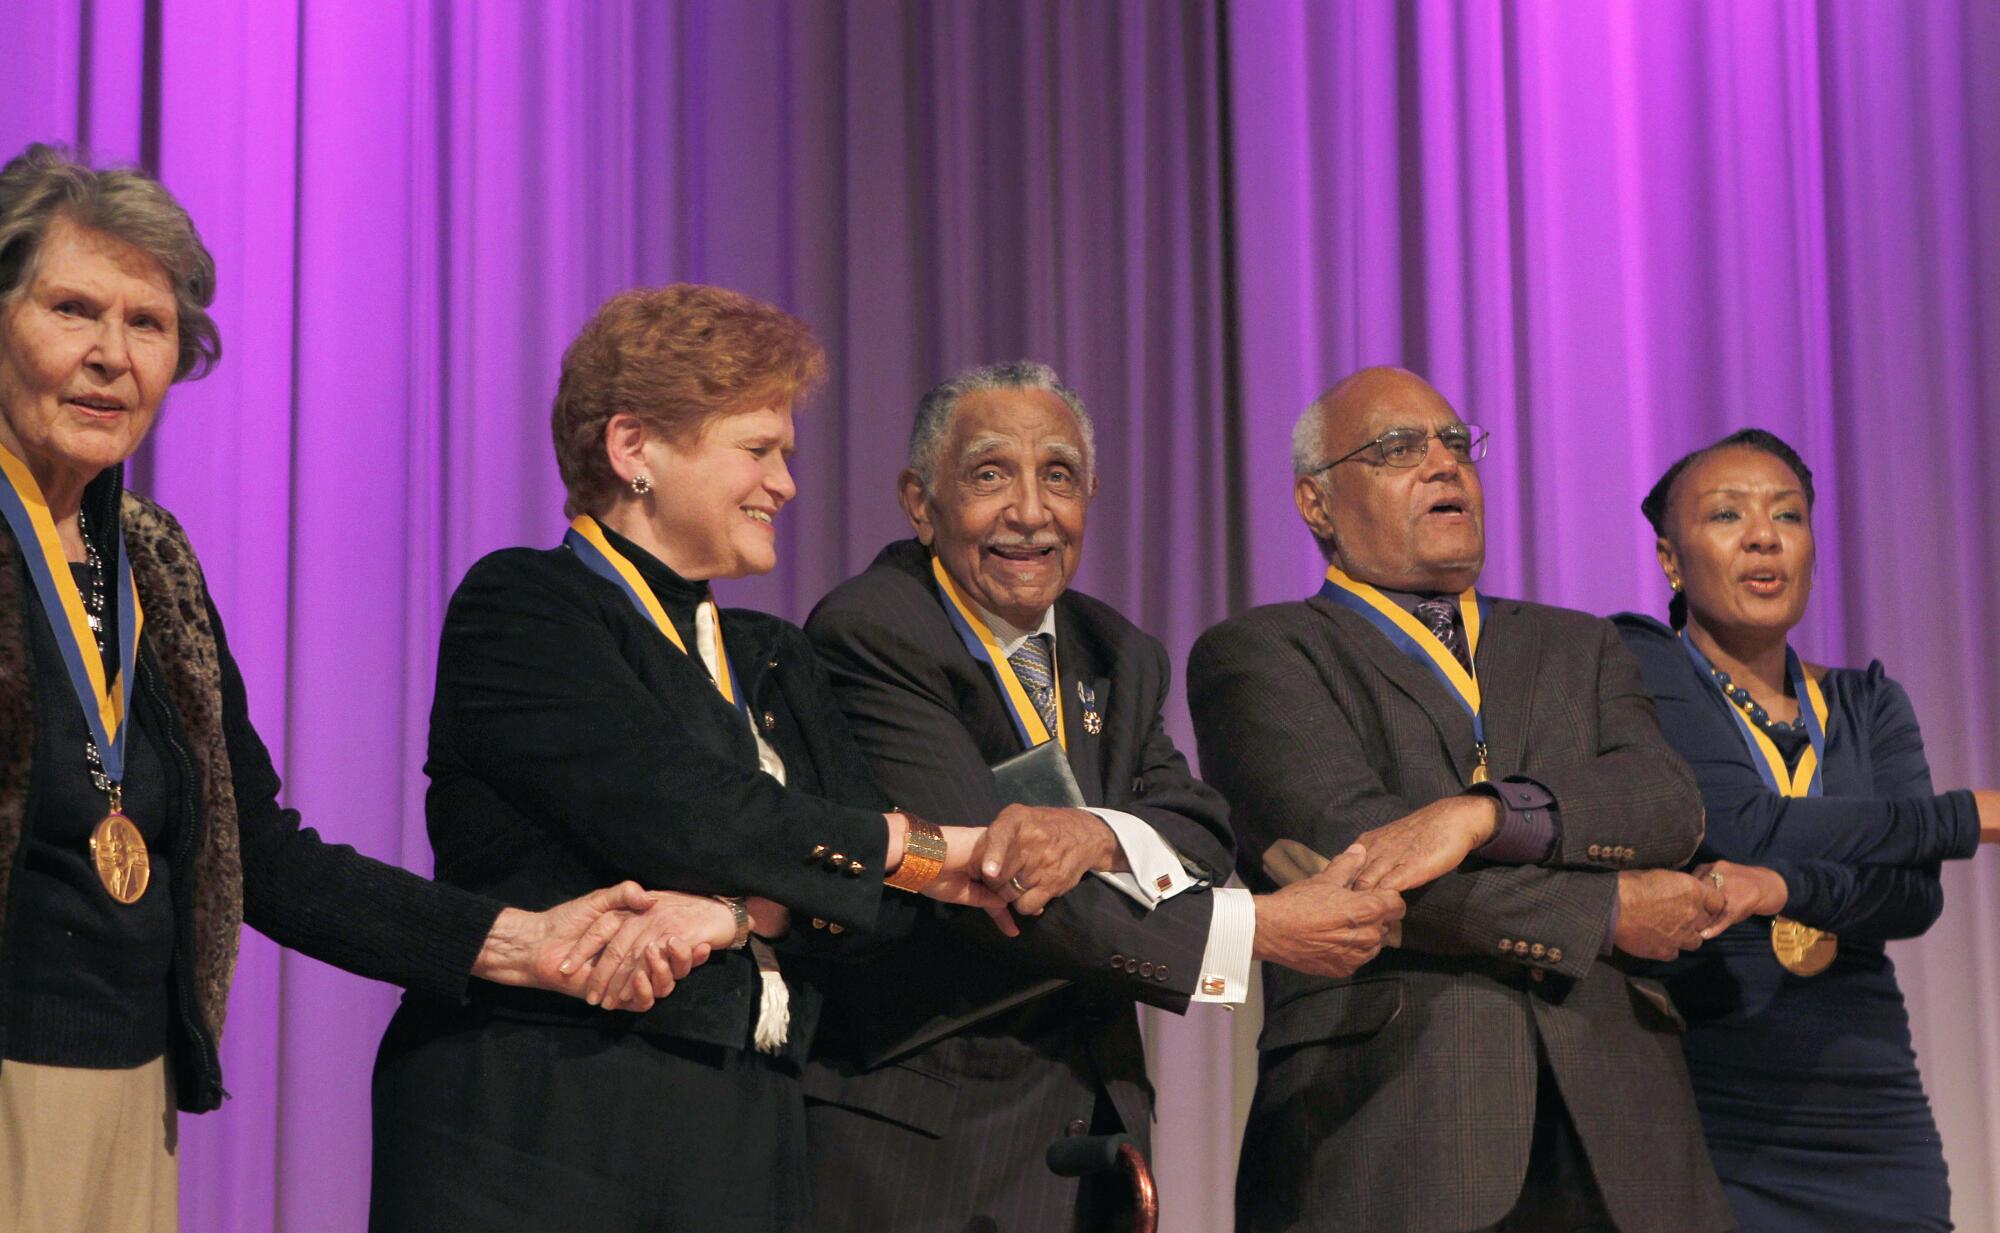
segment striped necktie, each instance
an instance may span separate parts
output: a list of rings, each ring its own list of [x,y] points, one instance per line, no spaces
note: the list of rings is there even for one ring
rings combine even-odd
[[[1056,686],[1052,670],[1053,658],[1047,639],[1040,633],[1031,636],[1009,656],[1009,662],[1035,706],[1049,732],[1053,734],[1057,728]]]

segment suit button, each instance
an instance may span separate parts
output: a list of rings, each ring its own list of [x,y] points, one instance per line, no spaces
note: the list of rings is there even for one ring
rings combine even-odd
[[[1547,953],[1547,959],[1550,964],[1561,964],[1563,957],[1563,953],[1560,948],[1551,947]]]
[[[1139,967],[1139,961],[1129,957],[1124,960],[1123,970],[1129,974],[1137,972]]]
[[[1168,969],[1166,964],[1157,964],[1155,970],[1154,977],[1157,981],[1164,982],[1168,979]]]
[[[1514,942],[1513,953],[1517,956],[1524,956],[1528,955],[1530,948],[1530,944],[1524,940],[1518,940]]]
[[[778,660],[772,659],[767,662],[767,668],[774,670],[778,667]]]
[[[1530,949],[1531,956],[1536,959],[1540,959],[1544,957],[1546,948],[1542,943],[1534,943]]]
[[[838,935],[845,932],[845,926],[838,923],[829,923],[827,927],[830,934]]]
[[[1154,965],[1149,961],[1144,961],[1139,964],[1138,973],[1141,977],[1149,978],[1153,975]]]
[[[1125,957],[1121,954],[1114,954],[1110,960],[1110,966],[1114,969],[1121,969],[1125,962]]]
[[[1601,857],[1603,852],[1602,846],[1598,844],[1590,844],[1587,849],[1587,855],[1593,859],[1597,859]]]
[[[847,862],[845,870],[850,877],[859,877],[865,870],[865,864],[857,859],[852,859]]]
[[[1084,1119],[1076,1118],[1070,1120],[1065,1127],[1066,1137],[1080,1137],[1087,1133],[1088,1125]]]
[[[828,866],[832,869],[837,870],[844,867],[848,858],[842,853],[838,852],[834,852],[826,857]]]
[[[828,922],[823,918],[813,917],[810,923],[814,929],[823,930],[827,928]]]
[[[761,721],[764,731],[769,732],[775,728],[776,722],[776,718],[773,712],[767,710],[762,713]]]
[[[1502,937],[1498,942],[1499,950],[1503,953],[1511,951],[1513,944],[1511,939]]]
[[[1545,982],[1546,974],[1544,970],[1538,968],[1530,970],[1530,979],[1537,984]]]
[[[1628,846],[1622,849],[1624,858],[1628,863],[1636,858],[1636,851],[1632,847]]]
[[[820,861],[828,854],[830,850],[827,844],[815,844],[811,850],[808,859],[810,861]]]

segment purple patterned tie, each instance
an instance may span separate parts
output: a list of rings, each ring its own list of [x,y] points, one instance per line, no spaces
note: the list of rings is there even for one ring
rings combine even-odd
[[[1462,665],[1469,671],[1471,667],[1457,619],[1457,604],[1453,601],[1442,597],[1422,601],[1416,606],[1415,614],[1442,644],[1449,649]]]

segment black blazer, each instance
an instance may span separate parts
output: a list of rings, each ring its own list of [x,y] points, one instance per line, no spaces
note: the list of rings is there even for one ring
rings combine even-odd
[[[879,923],[886,835],[878,795],[835,707],[830,688],[800,631],[776,617],[734,609],[721,612],[724,642],[752,717],[787,766],[785,787],[759,771],[753,738],[713,685],[701,661],[673,647],[618,588],[562,549],[498,551],[475,564],[450,602],[442,636],[428,762],[427,814],[438,879],[536,909],[626,878],[656,889],[767,896],[792,908],[795,922],[817,916],[863,933]],[[757,1007],[758,977],[748,951],[719,952],[635,1022],[635,1029],[725,1046],[748,1047]],[[607,1012],[553,993],[480,985],[477,995],[493,1013],[562,1022],[631,1023],[629,1012]],[[785,964],[794,1001],[790,1050],[801,1053],[810,1037],[818,996]],[[819,843],[864,862],[865,877],[838,872],[809,855]],[[634,565],[649,579],[666,572],[654,559],[634,551]]]
[[[1557,608],[1495,599],[1480,643],[1478,664],[1493,777],[1526,776],[1552,791],[1560,812],[1560,839],[1545,866],[1468,865],[1408,894],[1403,942],[1345,981],[1267,967],[1259,1081],[1243,1146],[1237,1193],[1238,1229],[1450,1233],[1499,1221],[1520,1192],[1532,1135],[1539,1058],[1546,1058],[1583,1141],[1609,1211],[1626,1233],[1702,1233],[1731,1225],[1695,1116],[1671,1005],[1656,982],[1635,980],[1601,955],[1619,869],[1683,864],[1701,837],[1700,803],[1691,775],[1662,739],[1636,665],[1606,621]],[[1427,669],[1407,659],[1361,615],[1317,598],[1255,609],[1209,630],[1190,654],[1189,693],[1204,769],[1230,800],[1245,881],[1262,888],[1261,853],[1282,836],[1334,855],[1365,831],[1467,787],[1474,764],[1470,719]]]
[[[1156,828],[1199,873],[1203,883],[1146,912],[1115,889],[1089,876],[1013,939],[1002,938],[982,913],[924,905],[910,935],[889,944],[835,987],[807,1081],[819,1226],[830,1230],[1035,1229],[1069,1227],[1077,1184],[1049,1175],[1040,1156],[1051,1139],[1086,1128],[1101,1093],[1142,1143],[1150,1136],[1151,1099],[1133,1001],[1184,1011],[1197,978],[1213,907],[1206,883],[1227,875],[1232,851],[1221,797],[1192,776],[1165,731],[1161,714],[1170,676],[1164,648],[1101,602],[1069,591],[1056,604],[1058,671],[1071,767],[1087,802],[1129,812]],[[834,589],[813,612],[806,627],[878,783],[893,800],[941,823],[985,824],[1005,805],[987,767],[1021,751],[993,674],[967,652],[944,612],[924,547],[912,540],[889,545],[866,572]],[[960,1026],[954,1033],[888,1064],[872,1064],[883,1044],[940,1022]],[[1078,683],[1093,690],[1103,725],[1093,734],[1084,723]],[[1020,1006],[1016,1000],[1056,976],[1074,987]]]

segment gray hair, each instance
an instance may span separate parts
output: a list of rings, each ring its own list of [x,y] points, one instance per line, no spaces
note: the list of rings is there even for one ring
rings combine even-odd
[[[153,257],[167,274],[175,300],[179,351],[174,381],[204,376],[220,359],[219,331],[207,310],[216,292],[215,265],[186,211],[158,181],[137,168],[94,169],[62,148],[35,142],[0,168],[0,306],[13,301],[30,285],[39,251],[51,225],[59,219],[111,236]]]
[[[1291,442],[1292,462],[1295,478],[1304,478],[1323,468],[1327,460],[1323,457],[1327,406],[1332,391],[1329,390],[1307,406],[1295,423]]]
[[[1328,461],[1323,454],[1328,404],[1334,391],[1330,389],[1308,405],[1296,421],[1292,436],[1292,462],[1295,478],[1309,480],[1326,499],[1331,497],[1330,476],[1325,469]],[[1332,563],[1337,557],[1337,542],[1314,534],[1315,541],[1327,562]]]
[[[1095,450],[1093,423],[1078,394],[1064,385],[1052,367],[1035,361],[1020,360],[982,366],[963,371],[926,392],[920,399],[909,442],[908,468],[917,475],[926,493],[930,493],[940,454],[949,433],[958,403],[970,393],[988,390],[1046,390],[1059,396],[1075,418],[1083,446],[1082,466],[1085,480],[1094,474]]]

